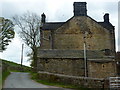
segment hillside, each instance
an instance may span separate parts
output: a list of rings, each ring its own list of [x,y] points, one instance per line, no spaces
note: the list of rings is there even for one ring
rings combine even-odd
[[[14,62],[1,59],[0,60],[1,62],[2,60],[2,69],[3,71],[7,69],[7,70],[12,71],[29,71],[30,69],[30,67],[23,65],[21,68],[21,65]]]

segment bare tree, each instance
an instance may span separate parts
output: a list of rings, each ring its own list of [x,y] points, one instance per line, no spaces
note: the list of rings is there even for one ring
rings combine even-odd
[[[31,48],[32,52],[34,69],[36,72],[37,66],[37,51],[39,50],[37,50],[40,45],[40,17],[34,13],[28,12],[24,13],[23,15],[19,16],[17,15],[13,17],[13,20],[15,24],[16,25],[22,30],[19,32],[20,36],[22,39],[26,44],[27,45]]]

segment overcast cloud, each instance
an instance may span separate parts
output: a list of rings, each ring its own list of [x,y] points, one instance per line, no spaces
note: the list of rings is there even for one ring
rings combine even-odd
[[[119,36],[118,41],[118,49],[120,52],[120,2],[119,0],[118,9],[118,38]]]
[[[5,18],[9,18],[9,19],[16,14],[21,15],[25,12],[28,11],[36,13],[39,15],[40,15],[44,12],[45,13],[47,17],[47,21],[62,21],[62,22],[67,20],[73,16],[73,2],[78,1],[86,1],[84,0],[2,0],[0,4],[0,9],[2,6],[2,10],[0,10],[2,12],[1,16]],[[118,39],[118,1],[120,0],[86,0],[87,4],[87,7],[88,15],[97,21],[103,21],[103,16],[105,13],[109,13],[110,15],[110,22],[115,26],[116,40],[116,45],[117,51],[120,50],[120,39]],[[16,35],[12,42],[8,47],[7,50],[2,53],[0,53],[0,58],[6,59],[12,61],[16,61],[14,62],[20,63],[21,51],[21,46],[23,42],[22,42],[18,36],[18,34],[16,34]],[[27,59],[26,53],[30,51],[29,50],[27,46],[25,46],[24,53],[24,63],[25,65],[29,65],[29,62],[27,62],[28,57]],[[15,29],[16,33],[18,30],[16,27]],[[120,31],[119,34],[120,36]],[[119,49],[118,47],[119,45]]]

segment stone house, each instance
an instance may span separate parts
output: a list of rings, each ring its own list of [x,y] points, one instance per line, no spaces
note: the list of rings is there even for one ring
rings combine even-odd
[[[103,16],[104,20],[103,22],[98,22],[87,15],[87,11],[86,2],[74,2],[73,7],[74,5],[74,16],[65,22],[46,22],[46,16],[43,12],[41,21],[42,22],[41,27],[41,38],[40,36],[41,41],[41,45],[38,52],[38,59],[39,57],[37,68],[38,66],[38,71],[41,71],[55,73],[67,75],[76,76],[85,76],[99,78],[106,78],[110,76],[115,76],[116,74],[115,54],[115,38],[114,27],[109,21],[109,14],[107,13]]]

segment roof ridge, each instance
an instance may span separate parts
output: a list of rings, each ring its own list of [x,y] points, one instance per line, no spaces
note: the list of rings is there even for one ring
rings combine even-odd
[[[66,23],[64,22],[45,22],[48,23]]]

